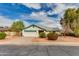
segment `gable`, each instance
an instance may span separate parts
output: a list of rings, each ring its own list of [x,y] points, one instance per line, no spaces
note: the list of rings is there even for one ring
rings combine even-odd
[[[25,29],[26,30],[43,30],[35,26],[32,26]]]
[[[30,30],[28,31],[38,30],[49,31],[61,31],[57,28],[50,28],[42,26],[32,25],[31,25],[27,27],[23,30]]]

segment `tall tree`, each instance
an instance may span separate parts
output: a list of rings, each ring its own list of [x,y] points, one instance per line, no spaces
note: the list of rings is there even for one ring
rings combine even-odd
[[[74,19],[75,20],[77,16],[76,15],[76,10],[74,9],[69,8],[65,11],[64,16],[61,20],[61,22],[60,20],[61,24],[64,28],[64,34],[73,32],[72,28],[74,27],[72,26],[73,24]]]
[[[73,22],[76,18],[77,16],[76,11],[77,10],[73,9],[70,8],[66,10],[64,16],[65,21],[66,25],[68,25],[71,29],[71,26]]]
[[[63,20],[63,22],[61,18],[62,26],[64,23],[65,31],[65,32],[69,32],[69,30],[72,30],[74,34],[79,35],[79,7],[78,9],[74,9],[70,8],[66,10],[64,14]]]
[[[17,21],[13,22],[13,23],[11,27],[11,30],[18,33],[19,34],[24,28],[25,27],[22,21]]]
[[[74,27],[73,31],[74,31],[76,36],[79,36],[79,7],[76,11],[77,16],[76,14],[77,17],[74,21]]]

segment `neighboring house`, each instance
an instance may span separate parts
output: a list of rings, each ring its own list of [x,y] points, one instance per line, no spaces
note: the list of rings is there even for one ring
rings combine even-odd
[[[59,32],[61,30],[57,28],[50,28],[42,26],[32,25],[29,26],[23,29],[22,34],[24,37],[39,37],[39,33],[43,32],[47,33],[46,34],[50,32],[55,31]]]
[[[7,27],[0,27],[0,32],[10,31],[9,30],[9,28]]]
[[[0,32],[4,32],[9,36],[15,35],[15,32],[11,32],[10,28],[5,26],[6,27],[0,27]]]

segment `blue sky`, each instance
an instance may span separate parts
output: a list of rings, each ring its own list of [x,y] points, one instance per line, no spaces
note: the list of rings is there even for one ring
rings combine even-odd
[[[22,20],[26,26],[30,25],[31,24],[36,24],[45,26],[50,27],[61,27],[60,23],[59,25],[59,20],[60,20],[62,16],[63,18],[64,11],[69,8],[78,8],[79,6],[79,4],[74,4],[76,3],[71,4],[73,3],[67,4],[59,4],[55,3],[57,4],[53,3],[48,3],[50,4],[44,3],[34,3],[36,4],[32,3],[0,3],[0,26],[10,26],[11,25],[13,21]]]

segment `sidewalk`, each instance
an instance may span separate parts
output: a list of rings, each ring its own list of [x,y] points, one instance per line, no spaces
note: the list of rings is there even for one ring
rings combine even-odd
[[[59,39],[52,41],[54,40],[47,40],[47,38],[38,38],[24,37],[13,37],[2,40],[0,40],[0,45],[55,45],[68,46],[79,46],[79,38],[72,37],[66,36],[65,37],[61,36],[59,37],[57,38]]]
[[[43,45],[56,45],[69,46],[79,46],[79,38],[67,36],[59,36],[58,39],[53,41],[54,40],[47,40],[47,38],[42,38],[44,39],[40,38],[37,38],[32,40],[36,46],[36,44]]]

